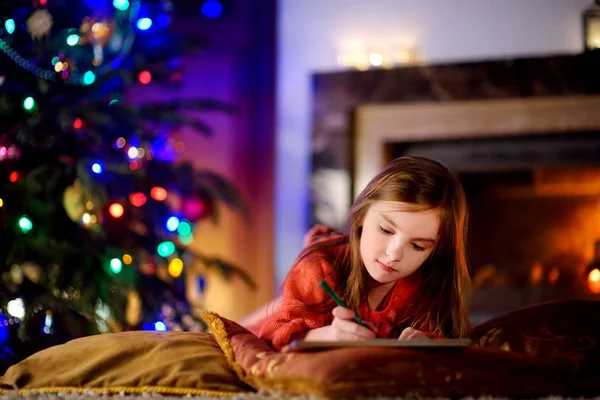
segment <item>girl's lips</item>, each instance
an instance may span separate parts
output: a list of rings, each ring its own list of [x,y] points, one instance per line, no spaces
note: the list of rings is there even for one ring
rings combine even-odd
[[[395,272],[395,269],[392,268],[384,264],[379,261],[377,261],[377,262],[381,269],[388,273]]]

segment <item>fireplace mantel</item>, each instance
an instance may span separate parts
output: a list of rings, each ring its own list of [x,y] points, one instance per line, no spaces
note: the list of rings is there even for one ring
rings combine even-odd
[[[541,97],[443,102],[380,104],[359,106],[355,114],[355,118],[353,196],[357,196],[376,173],[382,168],[386,161],[384,153],[385,146],[390,143],[501,137],[527,135],[540,135],[587,131],[600,131],[600,95],[576,96],[565,96]]]

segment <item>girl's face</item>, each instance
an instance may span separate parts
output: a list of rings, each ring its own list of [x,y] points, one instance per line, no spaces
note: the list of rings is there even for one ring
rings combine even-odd
[[[389,284],[410,275],[418,269],[429,256],[433,250],[440,226],[439,209],[432,209],[420,211],[412,211],[411,205],[407,203],[397,202],[377,201],[370,207],[364,219],[360,243],[360,252],[362,260],[370,276],[377,282],[381,284]]]

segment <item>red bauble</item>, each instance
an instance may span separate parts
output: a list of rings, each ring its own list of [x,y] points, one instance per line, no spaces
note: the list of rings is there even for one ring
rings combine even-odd
[[[212,211],[212,204],[211,199],[201,196],[195,195],[184,200],[182,206],[182,211],[185,217],[190,221],[194,222],[205,218],[211,215]]]

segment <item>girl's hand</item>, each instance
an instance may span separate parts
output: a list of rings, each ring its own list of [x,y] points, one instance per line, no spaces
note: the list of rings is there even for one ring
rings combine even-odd
[[[337,306],[332,312],[334,319],[332,322],[333,332],[336,340],[359,340],[374,339],[376,336],[375,332],[358,324],[351,319],[356,315],[355,312],[345,307]]]
[[[334,317],[331,325],[309,331],[304,340],[312,340],[319,341],[323,340],[338,341],[357,341],[361,340],[374,339],[376,336],[375,332],[360,325],[353,321],[352,319],[355,315],[354,311],[340,306],[338,306],[331,311]]]
[[[404,329],[398,339],[399,340],[411,340],[420,339],[418,340],[426,339],[430,339],[425,333],[419,330],[409,327]]]

